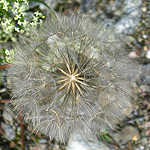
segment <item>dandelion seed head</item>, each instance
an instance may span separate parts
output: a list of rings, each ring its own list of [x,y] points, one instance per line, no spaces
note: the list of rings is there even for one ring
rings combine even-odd
[[[7,77],[11,84],[9,86],[13,94],[13,104],[15,108],[20,107],[23,109],[24,114],[24,118],[27,122],[31,122],[35,130],[45,134],[51,138],[54,138],[65,143],[72,132],[80,132],[83,136],[88,137],[99,134],[97,133],[104,129],[111,130],[115,129],[116,126],[125,116],[124,110],[130,109],[134,98],[135,93],[133,84],[128,78],[128,72],[134,63],[128,58],[123,42],[115,35],[112,28],[106,28],[104,24],[92,24],[87,18],[83,18],[75,14],[69,17],[54,14],[53,18],[47,21],[38,29],[32,30],[33,33],[30,38],[22,37],[21,42],[16,44],[14,51],[14,64],[9,68]]]

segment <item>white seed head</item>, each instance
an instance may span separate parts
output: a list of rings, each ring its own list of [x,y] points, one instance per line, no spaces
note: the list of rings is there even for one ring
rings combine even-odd
[[[124,45],[114,33],[112,28],[106,28],[104,24],[93,24],[90,21],[75,14],[70,17],[60,16],[54,13],[53,17],[46,22],[38,29],[33,30],[30,38],[22,37],[22,41],[16,44],[14,51],[14,64],[8,70],[8,78],[11,82],[10,87],[14,95],[13,99],[13,104],[15,108],[20,107],[23,109],[25,120],[31,122],[34,128],[34,130],[39,131],[52,138],[65,142],[69,137],[72,132],[80,132],[87,138],[93,135],[97,135],[101,129],[113,130],[118,123],[126,116],[123,110],[130,109],[135,93],[132,83],[128,78],[128,72],[133,63],[128,57]]]

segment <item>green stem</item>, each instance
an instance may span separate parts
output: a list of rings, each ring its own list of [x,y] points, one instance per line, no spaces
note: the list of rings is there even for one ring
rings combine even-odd
[[[53,13],[50,7],[46,3],[40,0],[29,0],[29,1],[35,1],[35,2],[38,2],[41,3],[44,5],[49,9],[51,16],[53,16]],[[53,18],[53,17],[52,18]]]

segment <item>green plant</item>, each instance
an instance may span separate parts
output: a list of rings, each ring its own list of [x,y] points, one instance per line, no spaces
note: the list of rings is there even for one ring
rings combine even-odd
[[[17,39],[18,33],[23,33],[26,31],[28,35],[28,28],[30,28],[32,26],[36,26],[41,23],[42,23],[42,18],[44,18],[44,17],[41,12],[35,11],[31,18],[28,16],[26,11],[29,9],[29,5],[28,0],[0,0],[0,36],[1,34],[0,42],[6,42],[9,40],[13,41],[14,43]]]
[[[101,131],[100,134],[99,140],[106,140],[107,142],[111,142],[111,138],[110,138],[109,134],[108,134],[106,129],[104,129],[102,133]]]
[[[13,99],[13,104],[16,108],[21,107],[26,121],[32,123],[34,130],[39,131],[52,138],[65,142],[69,137],[71,132],[79,132],[87,137],[98,134],[98,131],[105,129],[109,130],[113,130],[118,123],[125,117],[125,111],[131,108],[135,93],[133,84],[128,78],[128,74],[134,64],[127,55],[125,47],[123,43],[114,32],[112,28],[108,28],[103,24],[93,24],[88,18],[84,18],[75,14],[69,17],[53,13],[53,20],[50,19],[41,25],[39,29],[31,29],[30,38],[24,37],[21,38],[20,42],[16,43],[14,47],[14,56],[12,60],[13,64],[8,70],[7,78],[10,83],[9,87],[12,91],[14,95]]]

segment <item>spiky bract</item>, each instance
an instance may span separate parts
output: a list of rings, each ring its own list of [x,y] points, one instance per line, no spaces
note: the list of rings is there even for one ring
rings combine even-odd
[[[75,15],[75,14],[70,17],[60,16],[55,14],[52,19],[51,19],[41,26],[39,30],[34,30],[30,38],[23,37],[20,43],[17,43],[14,48],[15,54],[14,63],[8,71],[8,78],[11,82],[10,87],[12,89],[14,96],[13,104],[17,107],[21,106],[22,109],[25,114],[25,119],[32,122],[33,126],[36,131],[40,131],[51,138],[55,138],[63,142],[67,140],[71,133],[75,131],[83,133],[84,136],[96,135],[100,129],[113,129],[117,123],[125,117],[125,111],[131,108],[134,92],[132,84],[127,77],[127,72],[131,66],[131,62],[127,55],[123,44],[115,34],[112,28],[106,28],[104,24],[92,24],[88,19]]]

